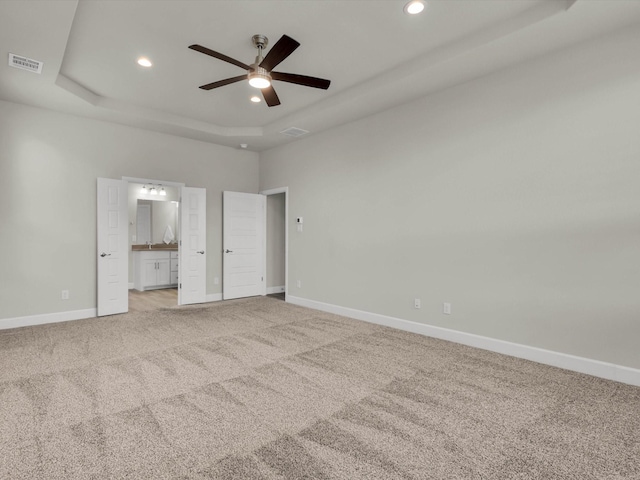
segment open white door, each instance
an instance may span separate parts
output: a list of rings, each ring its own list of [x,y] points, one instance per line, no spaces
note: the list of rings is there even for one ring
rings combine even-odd
[[[98,292],[97,315],[102,316],[128,312],[128,217],[127,202],[128,190],[126,181],[102,178],[98,178],[97,189],[97,283]]]
[[[223,192],[223,299],[229,299],[261,295],[266,295],[266,284],[264,280],[265,222],[265,195],[231,192]]]
[[[178,301],[180,305],[200,303],[206,303],[206,189],[202,188],[182,187],[180,210],[180,219],[181,229],[180,233],[179,284],[179,296]]]

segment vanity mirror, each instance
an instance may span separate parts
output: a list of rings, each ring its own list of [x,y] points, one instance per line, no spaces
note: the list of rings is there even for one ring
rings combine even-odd
[[[133,243],[139,245],[149,244],[176,243],[178,239],[178,206],[177,202],[148,200],[138,199],[136,211],[136,239]]]
[[[155,186],[156,191],[161,189],[161,194],[153,195],[149,184],[130,183],[129,190],[129,200],[130,242],[132,246],[148,245],[175,244],[179,241],[179,188],[168,186]]]

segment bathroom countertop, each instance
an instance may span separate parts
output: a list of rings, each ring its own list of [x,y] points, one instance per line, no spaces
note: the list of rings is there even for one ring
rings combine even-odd
[[[148,245],[132,245],[132,251],[150,251],[148,250],[155,251],[178,251],[178,244],[152,244],[150,249]]]

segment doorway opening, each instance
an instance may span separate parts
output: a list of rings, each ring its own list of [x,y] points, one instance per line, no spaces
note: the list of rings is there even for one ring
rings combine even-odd
[[[128,312],[128,293],[131,283],[135,287],[138,275],[144,276],[141,284],[145,287],[177,285],[177,305],[207,302],[206,287],[206,188],[188,187],[181,183],[124,177],[120,180],[97,177],[97,315],[102,316]],[[162,184],[161,188],[172,186],[179,188],[178,207],[172,206],[177,209],[176,232],[164,225],[159,225],[163,232],[162,243],[157,246],[148,232],[154,230],[151,226],[141,229],[142,235],[149,238],[146,245],[132,245],[138,235],[136,222],[129,221],[137,212],[137,199],[135,195],[129,198],[129,183]],[[138,249],[134,258],[130,266],[130,253]],[[148,212],[141,215],[153,218],[150,207]],[[158,253],[165,253],[162,258],[154,258]]]
[[[266,295],[286,301],[288,287],[288,187],[283,187],[259,192],[266,196],[266,252],[265,259],[266,285]]]
[[[180,234],[180,197],[182,184],[157,180],[124,178],[128,181],[128,195],[127,200],[129,217],[128,234],[128,252],[129,312],[146,311],[179,305],[178,292],[178,277]]]

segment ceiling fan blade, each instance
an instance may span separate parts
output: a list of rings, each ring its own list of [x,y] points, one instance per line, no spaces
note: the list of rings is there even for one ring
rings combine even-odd
[[[250,70],[250,67],[244,63],[234,59],[225,55],[202,46],[197,44],[192,44],[188,48],[213,57],[240,67],[246,70]]]
[[[295,74],[286,73],[278,72],[271,72],[271,76],[273,80],[277,80],[301,85],[309,87],[317,88],[325,90],[329,88],[331,82],[329,80],[313,77]]]
[[[273,46],[268,53],[259,66],[269,71],[270,71],[290,55],[294,50],[300,46],[300,43],[284,34]]]
[[[200,86],[199,88],[205,90],[209,90],[223,86],[241,81],[247,79],[247,74],[239,76],[225,79],[215,82]]]
[[[261,90],[266,103],[270,107],[276,106],[281,104],[279,103],[281,103],[273,87],[274,86],[270,86]]]

